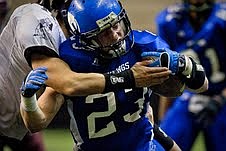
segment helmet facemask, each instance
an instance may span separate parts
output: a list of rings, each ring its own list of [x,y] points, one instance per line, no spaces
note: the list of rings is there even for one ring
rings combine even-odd
[[[189,0],[185,0],[184,3],[185,3],[185,7],[187,10],[189,14],[190,20],[191,23],[196,31],[199,31],[203,23],[207,20],[210,15],[214,4],[214,0],[197,1],[193,2],[193,3]]]
[[[201,12],[205,12],[211,9],[212,7],[212,5],[207,4],[209,3],[205,3],[201,5],[190,5],[189,7],[189,11],[200,13]]]
[[[124,9],[122,9],[118,16],[112,12],[107,16],[104,18],[97,21],[96,22],[99,28],[84,34],[82,34],[81,39],[83,41],[88,45],[90,49],[94,50],[99,52],[101,57],[106,58],[104,59],[109,59],[121,56],[127,52],[126,43],[126,38],[128,38],[130,34],[131,30],[130,23],[128,18],[126,14]],[[103,42],[104,40],[101,39],[106,39],[103,33],[107,31],[105,30],[110,30],[110,28],[120,28],[122,36],[123,37],[114,42],[107,44],[103,44]]]

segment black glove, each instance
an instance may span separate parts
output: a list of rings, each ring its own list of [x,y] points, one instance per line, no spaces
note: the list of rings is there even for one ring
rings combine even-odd
[[[202,126],[206,127],[211,124],[214,120],[216,116],[221,109],[224,104],[225,104],[226,100],[223,96],[217,96],[213,98],[208,102],[208,103],[201,111],[196,114],[197,118],[197,122],[202,124]]]

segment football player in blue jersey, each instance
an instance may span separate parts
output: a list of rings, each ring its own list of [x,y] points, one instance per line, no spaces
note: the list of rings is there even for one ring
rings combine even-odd
[[[157,36],[147,31],[139,31],[131,29],[130,22],[126,13],[121,4],[118,0],[92,0],[88,1],[80,0],[73,0],[68,8],[63,11],[67,28],[74,35],[61,44],[59,54],[61,59],[65,61],[70,67],[74,71],[78,73],[100,73],[104,75],[105,82],[104,89],[100,89],[101,92],[97,94],[93,93],[96,88],[95,86],[86,88],[93,90],[84,95],[84,90],[78,91],[77,96],[65,96],[58,93],[48,86],[43,94],[37,101],[35,92],[48,80],[48,68],[45,67],[37,68],[29,73],[22,85],[21,112],[25,124],[30,131],[35,132],[47,127],[63,103],[66,102],[68,106],[68,111],[71,118],[70,124],[70,128],[75,144],[75,148],[80,150],[117,151],[122,151],[126,150],[135,151],[166,150],[172,149],[175,145],[158,127],[153,125],[146,116],[152,91],[159,94],[167,96],[173,96],[180,95],[186,85],[187,88],[199,92],[205,91],[209,85],[202,66],[198,64],[192,59],[169,49],[167,44]],[[155,74],[153,79],[147,87],[141,87],[139,83],[135,82],[135,77],[137,72],[131,72],[133,67],[138,63],[146,65],[146,68],[165,72],[165,74]],[[165,84],[166,80],[173,81],[175,85],[180,85],[174,90],[178,92],[170,94],[167,90],[157,89],[169,86],[168,90],[174,87]],[[163,80],[161,84],[156,85],[154,78]],[[162,147],[155,141],[153,141],[153,137],[161,143]],[[175,82],[181,82],[181,85]],[[100,82],[98,81],[89,81],[92,82]],[[77,76],[78,80],[81,77]],[[177,147],[176,150],[181,150]]]
[[[164,116],[161,120],[161,128],[176,141],[183,151],[188,151],[191,149],[192,145],[200,131],[203,131],[205,138],[206,149],[210,151],[218,151],[226,148],[225,132],[226,128],[226,122],[225,118],[226,114],[226,104],[225,106],[226,99],[224,92],[226,88],[226,42],[225,44],[226,36],[226,3],[224,2],[218,3],[213,0],[184,0],[182,4],[178,4],[170,6],[159,13],[156,19],[158,33],[160,37],[167,41],[171,49],[191,57],[204,66],[209,82],[209,89],[204,93],[198,95],[191,92],[187,92],[173,102],[173,106],[169,107]],[[159,101],[162,103],[167,101]]]
[[[4,20],[5,20],[6,15],[8,11],[8,4],[6,0],[0,0],[0,34],[2,29],[2,28]]]

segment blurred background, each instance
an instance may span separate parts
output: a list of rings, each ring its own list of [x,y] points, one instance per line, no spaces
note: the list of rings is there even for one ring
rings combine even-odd
[[[154,20],[155,16],[158,11],[171,4],[178,2],[180,2],[180,0],[136,0],[121,0],[122,3],[125,8],[126,9],[132,23],[132,27],[136,29],[145,29],[150,30],[154,32],[155,31],[155,27]],[[6,0],[8,2],[9,12],[8,11],[7,17],[10,16],[11,12],[17,7],[22,4],[31,2],[37,0]],[[4,0],[0,0],[0,1],[4,1]]]
[[[156,14],[161,10],[167,6],[174,3],[180,2],[182,0],[121,0],[124,7],[127,11],[129,17],[132,24],[132,28],[135,29],[144,30],[148,30],[155,33],[156,29],[154,21],[155,19]],[[49,127],[49,128],[43,131],[43,135],[45,143],[46,149],[48,151],[68,151],[72,150],[73,142],[72,138],[68,129],[67,128],[69,121],[69,119],[66,110],[65,112],[65,107],[63,107],[58,114]],[[8,3],[8,7],[9,9],[7,15],[6,13],[6,18],[8,18],[14,9],[20,5],[24,4],[25,3],[31,2],[31,0],[8,0],[7,3]],[[202,139],[202,134],[200,134],[192,150],[193,151],[203,151],[205,150]],[[154,96],[152,101],[152,105],[154,110],[155,120],[157,121],[156,111],[158,110],[158,97]],[[8,147],[3,151],[9,151]],[[0,2],[3,1],[5,0],[0,0]]]

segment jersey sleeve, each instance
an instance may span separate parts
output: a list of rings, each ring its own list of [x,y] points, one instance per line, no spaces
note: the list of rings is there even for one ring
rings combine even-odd
[[[18,45],[23,51],[23,53],[28,63],[30,64],[30,60],[32,52],[33,53],[38,53],[50,56],[58,57],[59,51],[59,46],[65,39],[65,37],[58,23],[50,14],[51,13],[44,10],[39,10],[39,13],[33,11],[36,11],[34,10],[29,12],[31,13],[22,15],[20,20],[17,22],[16,31],[15,36],[16,34],[16,41]]]
[[[224,34],[226,31],[226,2],[221,2],[223,3],[219,3],[216,5],[215,14],[216,18],[214,16],[214,19],[216,19],[219,25],[221,29],[223,29]]]
[[[155,19],[156,26],[157,30],[157,34],[170,45],[171,49],[174,49],[177,42],[175,41],[176,37],[174,36],[176,36],[175,32],[178,30],[178,26],[177,24],[178,20],[181,20],[183,15],[184,11],[182,6],[178,4],[174,4],[176,5],[172,5],[166,8],[157,14],[156,18]]]

